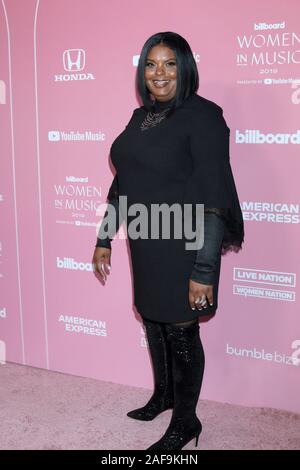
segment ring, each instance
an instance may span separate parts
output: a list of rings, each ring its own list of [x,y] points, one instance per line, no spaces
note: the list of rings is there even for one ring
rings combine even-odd
[[[204,296],[203,294],[200,301],[200,298],[198,298],[195,300],[195,304],[198,304],[203,305],[207,303],[206,298],[205,294]]]

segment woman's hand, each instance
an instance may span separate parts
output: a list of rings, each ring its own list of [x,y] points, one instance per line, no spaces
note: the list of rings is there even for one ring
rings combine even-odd
[[[111,267],[110,263],[111,257],[111,249],[102,247],[96,247],[94,253],[92,263],[93,263],[94,271],[97,274],[95,275],[99,274],[104,282],[107,280],[107,276],[110,272]]]
[[[199,283],[194,281],[191,278],[189,281],[189,302],[192,309],[193,310],[197,309],[202,311],[202,308],[207,308],[208,304],[211,306],[213,305],[213,285],[208,285]]]

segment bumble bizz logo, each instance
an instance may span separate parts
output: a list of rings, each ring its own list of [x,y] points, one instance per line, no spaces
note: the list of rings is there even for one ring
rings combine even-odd
[[[253,359],[285,365],[300,366],[300,340],[294,340],[291,345],[291,348],[294,350],[291,355],[283,353],[279,353],[278,351],[268,351],[254,347],[250,348],[245,348],[237,347],[232,345],[226,344],[226,354],[230,356],[234,356],[243,359]]]

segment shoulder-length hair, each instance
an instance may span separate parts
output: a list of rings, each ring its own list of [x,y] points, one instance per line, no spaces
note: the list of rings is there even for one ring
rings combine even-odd
[[[145,68],[148,54],[151,48],[159,44],[161,44],[168,47],[174,51],[176,57],[177,69],[177,80],[176,93],[174,97],[174,101],[170,109],[169,114],[170,114],[183,103],[183,101],[198,90],[199,84],[199,78],[197,66],[190,46],[184,38],[178,34],[173,32],[159,32],[148,38],[143,47],[141,52],[137,69],[136,80],[137,89],[145,108],[149,111],[153,111],[153,102],[150,97],[150,93],[145,82]]]

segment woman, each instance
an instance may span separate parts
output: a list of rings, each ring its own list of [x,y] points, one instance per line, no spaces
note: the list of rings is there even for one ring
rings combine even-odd
[[[111,241],[123,218],[127,217],[127,225],[132,222],[132,214],[123,210],[118,214],[121,197],[127,196],[127,208],[137,203],[143,204],[150,211],[153,204],[177,204],[181,207],[192,203],[194,222],[197,203],[204,206],[204,245],[198,249],[186,249],[187,236],[163,238],[128,237],[132,262],[134,287],[134,303],[141,316],[145,327],[154,373],[154,391],[147,405],[127,413],[129,417],[140,420],[151,420],[166,409],[173,409],[171,421],[164,435],[146,450],[180,450],[195,436],[197,445],[202,426],[196,412],[204,370],[204,352],[199,333],[199,316],[213,315],[217,308],[219,278],[222,255],[229,251],[237,251],[241,248],[244,237],[243,219],[229,160],[229,130],[223,117],[223,110],[215,103],[196,94],[199,84],[197,68],[190,46],[184,38],[174,32],[162,32],[151,36],[144,45],[140,57],[137,73],[137,87],[144,105],[135,109],[125,130],[116,138],[111,147],[111,159],[117,171],[106,200],[117,210],[117,224],[114,230],[105,232],[103,219],[98,235],[93,261],[97,271],[105,282],[110,269]]]

